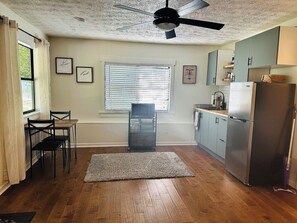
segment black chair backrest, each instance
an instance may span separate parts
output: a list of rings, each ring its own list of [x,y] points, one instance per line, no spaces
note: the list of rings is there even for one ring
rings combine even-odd
[[[65,119],[69,119],[70,121],[71,117],[71,112],[70,110],[68,111],[50,111],[50,118],[61,120]]]
[[[46,136],[46,137],[50,136],[54,138],[52,139],[55,140],[55,121],[54,119],[46,120],[30,120],[28,117],[28,127],[30,139],[30,144],[32,147],[32,136],[33,136],[40,133],[44,133]]]

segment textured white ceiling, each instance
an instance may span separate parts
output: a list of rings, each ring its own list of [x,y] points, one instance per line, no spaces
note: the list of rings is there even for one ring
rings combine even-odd
[[[129,6],[153,13],[160,8],[165,7],[165,0],[62,0],[52,0],[48,1],[44,0],[0,0],[5,5],[17,14],[41,30],[49,36],[101,39],[106,39],[126,41],[184,44],[224,44],[235,41],[254,34],[288,20],[297,17],[297,0],[271,0],[267,1],[261,0],[205,0],[211,5],[183,17],[188,18],[223,23],[226,25],[220,31],[185,25],[182,24],[175,29],[177,37],[172,39],[167,40],[164,33],[152,24],[153,18],[149,16],[112,7],[115,4],[121,4]],[[190,2],[192,0],[169,0],[169,7],[176,9]],[[121,27],[139,23],[148,21],[148,23],[122,31],[115,30]],[[81,17],[85,19],[85,22],[80,22],[74,19],[74,17]]]

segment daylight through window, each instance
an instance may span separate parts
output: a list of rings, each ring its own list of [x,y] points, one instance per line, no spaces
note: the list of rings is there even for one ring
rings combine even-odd
[[[131,107],[131,103],[154,103],[157,111],[169,111],[170,107],[170,94],[172,74],[171,73],[171,66],[149,65],[116,64],[112,63],[105,63],[104,70],[105,68],[105,110],[109,111],[130,110]]]
[[[23,109],[23,113],[27,113],[31,112],[35,110],[35,101],[34,84],[34,80],[33,59],[33,49],[30,48],[21,44],[18,44],[19,52],[19,66],[21,79],[22,93]]]

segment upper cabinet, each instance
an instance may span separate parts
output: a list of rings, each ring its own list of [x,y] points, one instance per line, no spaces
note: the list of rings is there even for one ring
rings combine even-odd
[[[225,65],[230,63],[232,59],[233,55],[233,51],[229,50],[215,50],[217,51],[210,52],[208,55],[208,60],[207,79],[207,85],[225,85],[229,83],[225,81],[222,80],[226,77],[227,70],[223,68]]]
[[[267,68],[280,66],[293,65],[297,65],[297,28],[293,27],[277,27],[272,29],[238,42],[235,45],[235,60],[234,69],[235,81],[239,82],[242,81],[248,81],[249,77],[249,68]]]
[[[247,81],[248,77],[248,68],[249,70],[248,60],[250,56],[250,38],[242,41],[240,41],[235,43],[235,52],[234,71],[233,69],[234,75],[234,81],[237,82],[242,82]]]

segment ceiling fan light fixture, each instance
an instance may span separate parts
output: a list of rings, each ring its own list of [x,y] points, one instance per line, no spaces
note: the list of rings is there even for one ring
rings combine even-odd
[[[179,16],[176,10],[171,8],[166,7],[158,10],[154,13],[154,18],[155,18],[154,22],[153,22],[156,27],[164,31],[169,31],[175,29],[180,24],[179,20]]]
[[[159,19],[155,19],[153,23],[154,23],[155,26],[164,31],[169,31],[175,29],[178,25],[179,27],[179,23],[178,20],[163,18],[157,18]]]
[[[153,24],[158,28],[163,31],[165,31],[166,39],[170,39],[176,37],[175,29],[181,24],[189,25],[193,26],[206,28],[210,29],[219,30],[224,26],[224,24],[206,21],[192,19],[182,18],[179,15],[183,16],[194,12],[205,7],[209,6],[209,4],[202,0],[194,0],[176,10],[172,8],[168,7],[169,0],[166,0],[166,4],[165,7],[158,10],[153,14],[149,12],[145,11],[135,8],[123,5],[118,4],[113,6],[115,7],[142,14],[151,16],[153,15],[154,19]],[[116,30],[123,30],[131,27],[135,27],[146,23],[147,22],[136,24],[128,26],[123,27]]]

